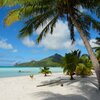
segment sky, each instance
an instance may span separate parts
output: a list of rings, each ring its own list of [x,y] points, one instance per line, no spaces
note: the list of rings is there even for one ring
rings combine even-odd
[[[4,8],[0,8],[0,66],[11,66],[17,63],[25,62],[33,60],[39,60],[55,54],[55,53],[62,54],[60,55],[64,56],[66,52],[67,53],[71,51],[71,50],[75,50],[80,49],[82,52],[82,54],[87,52],[81,39],[76,29],[75,30],[75,35],[76,41],[72,46],[71,43],[69,32],[67,25],[67,22],[66,22],[59,20],[58,21],[56,25],[54,30],[53,35],[49,34],[49,31],[46,37],[43,37],[42,42],[41,40],[40,44],[36,44],[36,39],[39,34],[43,28],[44,27],[41,27],[35,31],[31,37],[27,37],[23,39],[20,39],[17,37],[19,33],[19,31],[23,26],[24,25],[23,21],[13,23],[10,27],[4,25],[4,19],[7,15],[8,11],[12,8],[8,8],[2,7]],[[97,33],[91,29],[90,33],[91,32],[92,33],[91,36],[90,43],[92,47],[98,46],[92,42],[94,42],[97,35]]]

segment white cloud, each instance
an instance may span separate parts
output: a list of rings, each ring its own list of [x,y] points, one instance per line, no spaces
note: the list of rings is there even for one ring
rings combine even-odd
[[[19,51],[17,49],[13,49],[12,52],[15,53]]]
[[[41,41],[39,46],[44,47],[47,49],[54,49],[52,50],[64,49],[64,48],[68,50],[74,50],[78,48],[75,46],[82,46],[83,48],[84,44],[83,41],[80,39],[76,39],[75,43],[72,45],[71,43],[69,31],[67,24],[68,23],[64,23],[61,21],[59,19],[55,27],[52,36],[49,31],[48,33],[45,38],[44,36],[42,40],[43,41]],[[99,46],[93,42],[97,41],[94,39],[92,39],[88,42],[90,42],[91,47],[94,47]],[[38,33],[36,34],[40,34],[40,33],[43,28],[44,27],[40,27],[36,32]],[[76,29],[75,30],[76,32]]]
[[[91,39],[89,42],[92,48],[95,47],[97,47],[100,46],[95,43],[96,41],[96,39]],[[82,40],[79,40],[75,42],[77,43],[77,44],[81,46],[84,46],[84,44]]]
[[[7,41],[7,39],[4,39],[0,38],[0,48],[3,49],[10,50],[10,51],[15,53],[15,52],[19,51],[18,50],[14,48],[12,44]]]
[[[0,48],[5,49],[13,49],[13,48],[12,44],[8,43],[7,40],[1,39],[0,40]]]
[[[91,47],[97,47],[100,46],[95,43],[96,41],[96,39],[91,39],[90,42]]]
[[[44,36],[41,42],[40,41],[40,46],[44,47],[48,49],[58,50],[59,49],[64,49],[64,48],[68,49],[72,49],[76,46],[73,45],[72,47],[70,37],[69,30],[67,26],[67,23],[61,22],[63,21],[58,20],[58,22],[57,22],[52,35],[51,35],[49,31],[48,33],[45,38]],[[44,27],[40,27],[36,32],[38,33],[36,34],[39,34],[43,28]]]
[[[35,45],[34,41],[29,38],[30,37],[25,37],[22,41],[23,44],[28,47],[33,47]]]
[[[77,43],[76,41],[73,45],[71,40],[67,41],[66,42],[64,45],[66,49],[67,48],[70,52],[70,50],[75,50],[76,48]]]
[[[84,46],[84,44],[82,40],[83,39],[80,39],[76,40],[77,45],[82,46]]]

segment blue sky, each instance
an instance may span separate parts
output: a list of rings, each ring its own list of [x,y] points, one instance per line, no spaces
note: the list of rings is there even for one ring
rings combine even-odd
[[[34,32],[32,37],[26,37],[25,39],[21,40],[17,38],[18,33],[19,35],[19,30],[22,28],[24,23],[21,21],[22,22],[17,22],[8,27],[9,26],[5,26],[3,21],[8,11],[12,8],[0,8],[0,66],[14,65],[16,63],[24,62],[34,60],[39,60],[43,58],[47,57],[56,53],[63,55],[71,50],[79,49],[83,52],[81,53],[87,53],[87,52],[76,30],[76,43],[73,45],[71,45],[71,43],[69,33],[68,27],[66,22],[58,21],[54,30],[54,34],[52,35],[48,34],[45,39],[44,37],[43,39],[39,45],[35,43],[36,38],[41,31],[42,29],[42,27],[41,27],[35,32]],[[91,36],[91,41],[90,39],[91,46],[95,46],[95,44],[93,44],[93,42],[96,36],[97,36],[95,31],[91,30],[91,33],[94,33]]]

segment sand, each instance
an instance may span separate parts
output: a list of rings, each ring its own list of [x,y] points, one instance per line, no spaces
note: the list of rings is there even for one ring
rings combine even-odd
[[[75,80],[71,81],[69,80],[69,76],[65,76],[65,75],[61,73],[58,73],[50,75],[46,77],[40,74],[38,75],[34,75],[34,78],[32,79],[28,76],[15,77],[5,78],[0,78],[0,100],[100,100],[100,93],[97,88],[97,81],[95,75],[93,75],[87,78],[82,78],[75,76]],[[36,86],[43,85],[44,83],[47,86],[38,87]],[[53,84],[47,85],[46,84],[51,83]],[[63,84],[63,87],[60,85]],[[56,82],[58,83],[55,83]]]

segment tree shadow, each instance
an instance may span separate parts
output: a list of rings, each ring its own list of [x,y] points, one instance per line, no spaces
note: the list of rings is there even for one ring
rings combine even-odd
[[[41,97],[41,100],[89,100],[84,96],[72,94],[67,95],[57,94],[50,92],[40,92],[36,95]],[[43,97],[43,98],[42,99],[42,97]]]
[[[91,86],[89,82],[89,84],[87,83],[83,84],[85,83],[82,84],[81,82],[79,87],[77,86],[62,87],[66,89],[65,91],[64,89],[64,94],[66,95],[61,95],[63,94],[63,90],[62,92],[57,94],[57,93],[54,93],[56,92],[57,92],[55,89],[55,92],[53,90],[52,92],[48,92],[44,90],[45,91],[38,92],[31,95],[34,95],[38,97],[42,97],[41,98],[40,100],[99,100],[100,98],[100,91],[96,90],[98,89],[91,84]],[[72,94],[69,94],[67,90],[67,87],[69,91],[70,89],[72,92]],[[74,91],[76,88],[76,92]],[[59,86],[58,88],[60,89]]]
[[[75,80],[69,80],[69,77],[65,78],[67,77],[61,77],[55,78],[51,80],[47,81],[42,81],[41,84],[46,86],[50,86],[48,87],[50,90],[51,86],[53,88],[55,88],[54,91],[51,90],[47,92],[47,90],[45,90],[47,88],[44,88],[44,89],[44,91],[42,87],[42,91],[32,94],[33,95],[38,96],[44,99],[39,99],[41,100],[99,100],[100,98],[100,91],[98,89],[97,85],[97,81],[96,77],[92,76],[94,77],[90,76],[92,77],[87,77],[83,78],[79,77],[75,77]],[[58,88],[63,90],[61,91],[59,91],[59,92],[55,89]],[[60,85],[63,84],[63,88],[60,88],[59,85]],[[70,94],[69,95],[68,91],[71,91],[69,92],[73,94]],[[64,91],[64,96],[63,94]],[[56,86],[58,87],[55,87]]]
[[[44,81],[41,82],[40,85],[36,86],[38,87],[45,86],[55,86],[66,83],[73,83],[79,81],[79,79],[72,80],[71,81],[67,75],[67,77],[63,76],[65,77],[58,77],[50,80]]]
[[[55,86],[63,84],[64,86],[68,86],[73,84],[77,82],[81,83],[80,84],[80,85],[84,84],[83,85],[86,83],[90,83],[94,85],[94,86],[98,88],[97,78],[95,77],[89,77],[83,78],[79,77],[75,77],[75,80],[69,80],[69,78],[67,77],[60,77],[47,81],[42,81],[40,85],[36,86],[38,87],[47,86],[51,87],[49,86]]]
[[[59,86],[56,85],[59,85],[64,84],[62,90],[62,92],[59,93],[58,91],[56,91],[57,90],[50,92],[49,90],[48,92],[46,91],[45,90],[37,93],[35,95],[42,97],[44,98],[39,100],[99,100],[100,98],[100,91],[98,89],[97,85],[98,81],[97,83],[97,78],[93,76],[83,78],[79,77],[77,77],[76,75],[75,80],[69,80],[69,77],[65,78],[67,77],[61,77],[55,78],[51,80],[47,81],[42,81],[41,84],[47,86],[49,86],[49,89],[52,85],[52,87],[62,89]],[[69,92],[73,94],[68,94],[67,88],[69,90],[71,91]],[[65,88],[64,90],[64,94],[67,94],[65,95],[61,95],[63,94],[63,88]],[[56,93],[54,92],[58,92]],[[50,83],[52,84],[49,84]],[[56,86],[58,87],[55,87]]]

